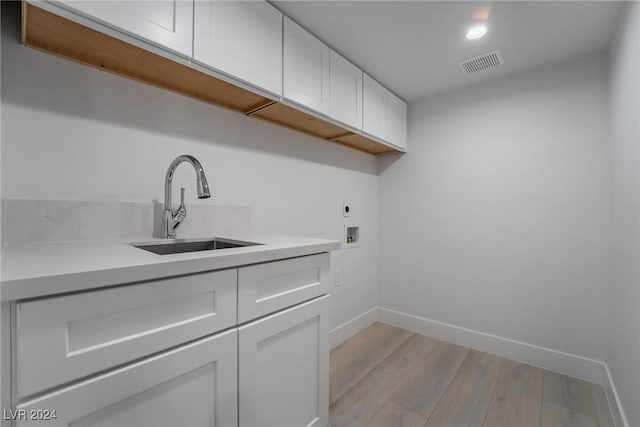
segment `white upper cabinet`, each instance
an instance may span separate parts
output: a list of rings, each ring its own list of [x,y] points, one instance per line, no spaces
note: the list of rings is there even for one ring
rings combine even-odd
[[[325,115],[329,115],[330,105],[329,99],[330,95],[329,87],[330,83],[330,51],[329,47],[285,16],[284,21],[283,72],[283,96],[288,99],[298,104]]]
[[[407,104],[401,99],[389,91],[387,97],[385,120],[385,140],[393,144],[406,150],[407,146]]]
[[[332,50],[330,53],[330,117],[335,120],[339,121],[358,130],[362,130],[362,91],[363,73],[360,69]]]
[[[195,78],[180,78],[181,85],[175,86],[175,70],[167,71],[165,62],[154,62],[143,55],[137,62],[116,55],[111,64],[102,65],[100,54],[110,56],[113,48],[107,44],[90,58],[81,49],[93,49],[81,43],[77,51],[65,54],[71,58],[110,69],[118,73],[197,97],[211,103],[231,107],[253,115],[256,106],[264,107],[273,99],[277,104],[255,116],[318,136],[334,140],[371,153],[385,152],[389,148],[406,152],[407,144],[407,104],[350,62],[264,0],[120,0],[116,1],[66,0],[28,0],[29,4],[70,19],[95,30],[196,70],[210,73],[212,83],[219,84],[215,79],[224,81],[224,90],[209,89],[209,93],[200,94],[208,83]],[[309,113],[320,120],[310,124],[304,115],[288,114],[278,103]],[[30,44],[57,52],[46,44],[32,25]],[[55,44],[65,48],[69,41],[58,34]],[[247,102],[229,101],[246,96]],[[140,67],[149,72],[140,74]],[[227,83],[240,88],[227,87]],[[219,94],[228,89],[229,94]]]
[[[363,85],[363,131],[368,134],[405,150],[407,146],[407,107],[406,103],[370,77],[365,74]]]
[[[172,51],[186,57],[192,57],[193,37],[193,2],[174,0],[150,1],[70,1],[64,0],[56,4],[126,33]]]
[[[370,135],[381,139],[385,139],[385,131],[384,127],[385,121],[386,99],[387,90],[375,80],[365,74],[363,84],[363,131]]]
[[[195,61],[278,95],[282,95],[282,13],[264,1],[209,1],[195,0],[194,13],[194,52],[193,57]]]

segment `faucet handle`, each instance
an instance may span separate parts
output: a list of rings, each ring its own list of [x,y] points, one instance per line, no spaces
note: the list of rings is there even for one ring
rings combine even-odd
[[[184,203],[185,199],[185,188],[181,186],[181,202],[179,207],[173,212],[172,221],[172,226],[175,230],[186,217],[187,213],[186,207]]]

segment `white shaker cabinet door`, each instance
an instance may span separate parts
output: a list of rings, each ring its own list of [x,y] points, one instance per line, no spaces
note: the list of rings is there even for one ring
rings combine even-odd
[[[406,150],[407,146],[407,106],[405,102],[389,91],[387,94],[387,105],[385,117],[385,131],[386,135],[384,139],[393,144]]]
[[[66,0],[53,3],[91,19],[139,38],[187,57],[192,57],[193,35],[193,2],[178,0],[139,1],[81,1]]]
[[[362,91],[363,73],[360,69],[332,50],[330,54],[330,117],[333,119],[350,126],[358,130],[362,130]]]
[[[305,303],[258,320],[239,329],[239,424],[243,427],[292,427],[307,426],[324,427],[328,425],[329,337],[329,296],[326,295]]]
[[[106,427],[137,426],[161,427],[190,426],[209,426],[232,427],[237,425],[237,330],[234,329],[124,367],[19,405],[17,409],[23,409],[29,413],[33,410],[55,410],[56,419],[45,422],[34,420],[18,421],[15,425],[46,425]]]
[[[285,16],[284,21],[283,72],[283,96],[289,100],[317,112],[328,115],[330,106],[329,100],[330,92],[329,88],[330,82],[330,51],[329,47],[291,20]]]
[[[363,131],[370,135],[384,140],[386,135],[385,130],[386,100],[388,91],[376,81],[365,74],[363,82]]]
[[[278,95],[282,95],[282,13],[264,1],[214,1],[196,0],[194,14],[194,61],[222,72]]]

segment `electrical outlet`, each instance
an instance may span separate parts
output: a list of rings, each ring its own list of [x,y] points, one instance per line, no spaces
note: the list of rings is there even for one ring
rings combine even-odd
[[[349,217],[351,213],[351,209],[352,211],[350,204],[343,202],[343,216],[345,217]]]
[[[342,284],[342,278],[341,271],[336,271],[335,274],[335,287],[340,287]]]

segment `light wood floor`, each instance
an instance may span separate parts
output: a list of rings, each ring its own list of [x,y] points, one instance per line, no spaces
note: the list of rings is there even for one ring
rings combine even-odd
[[[503,426],[516,427],[586,426],[614,427],[604,392],[601,386],[446,342],[440,341],[381,323],[376,323],[331,350],[330,379],[330,419],[332,427],[456,426]]]

